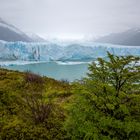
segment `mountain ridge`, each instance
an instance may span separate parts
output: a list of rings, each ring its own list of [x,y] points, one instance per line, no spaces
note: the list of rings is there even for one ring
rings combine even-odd
[[[22,41],[23,42],[34,42],[41,41],[39,42],[45,41],[45,40],[37,35],[36,34],[36,38],[33,38],[19,29],[13,25],[8,23],[1,18],[0,19],[0,40],[2,40],[10,42]]]
[[[106,43],[121,45],[132,46],[140,46],[140,28],[132,28],[134,29],[130,29],[123,32],[117,33],[113,33],[99,38],[95,40],[95,42]]]

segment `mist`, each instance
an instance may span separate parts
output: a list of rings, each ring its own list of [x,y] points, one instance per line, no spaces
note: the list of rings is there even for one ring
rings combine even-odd
[[[140,1],[138,0],[80,0],[0,0],[0,17],[10,23],[16,26],[25,32],[31,32],[36,33],[46,38],[66,38],[64,39],[73,38],[79,38],[88,37],[86,38],[94,37],[94,38],[105,35],[110,33],[114,33],[124,31],[131,28],[140,28]]]

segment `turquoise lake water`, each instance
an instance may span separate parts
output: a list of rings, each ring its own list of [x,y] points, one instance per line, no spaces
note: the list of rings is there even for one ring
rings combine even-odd
[[[66,65],[62,64],[59,64],[55,62],[47,62],[45,63],[37,63],[33,64],[19,65],[4,66],[4,68],[12,70],[17,70],[22,72],[29,71],[34,72],[32,73],[40,74],[40,75],[49,77],[59,80],[66,80],[70,81],[79,80],[83,77],[85,77],[87,72],[88,72],[88,63],[71,64]]]

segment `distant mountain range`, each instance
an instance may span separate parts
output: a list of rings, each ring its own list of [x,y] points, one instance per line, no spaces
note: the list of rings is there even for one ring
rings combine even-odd
[[[31,42],[41,42],[46,40],[42,38],[37,35],[33,34],[31,36],[31,34],[29,35],[23,32],[14,26],[10,24],[9,24],[2,19],[0,17],[0,40],[9,41],[7,42],[14,41],[12,42],[16,41]]]
[[[21,30],[14,26],[6,22],[2,19],[0,17],[0,40],[2,40],[10,42],[20,41],[27,42],[45,42],[46,40],[39,36],[33,33],[25,33],[21,31]],[[109,35],[101,37],[95,40],[95,42],[103,43],[107,43],[120,45],[135,46],[140,46],[140,29],[131,29],[124,32],[118,33],[113,33]]]
[[[120,45],[135,46],[140,46],[140,29],[131,29],[129,30],[128,30],[124,32],[119,33],[115,33],[99,38],[96,40],[95,41],[95,42],[106,43],[116,44]]]

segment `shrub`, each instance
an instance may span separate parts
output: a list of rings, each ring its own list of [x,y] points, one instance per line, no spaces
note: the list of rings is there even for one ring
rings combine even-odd
[[[29,72],[26,72],[25,75],[25,81],[28,83],[32,83],[43,84],[44,82],[43,78],[39,75]]]

